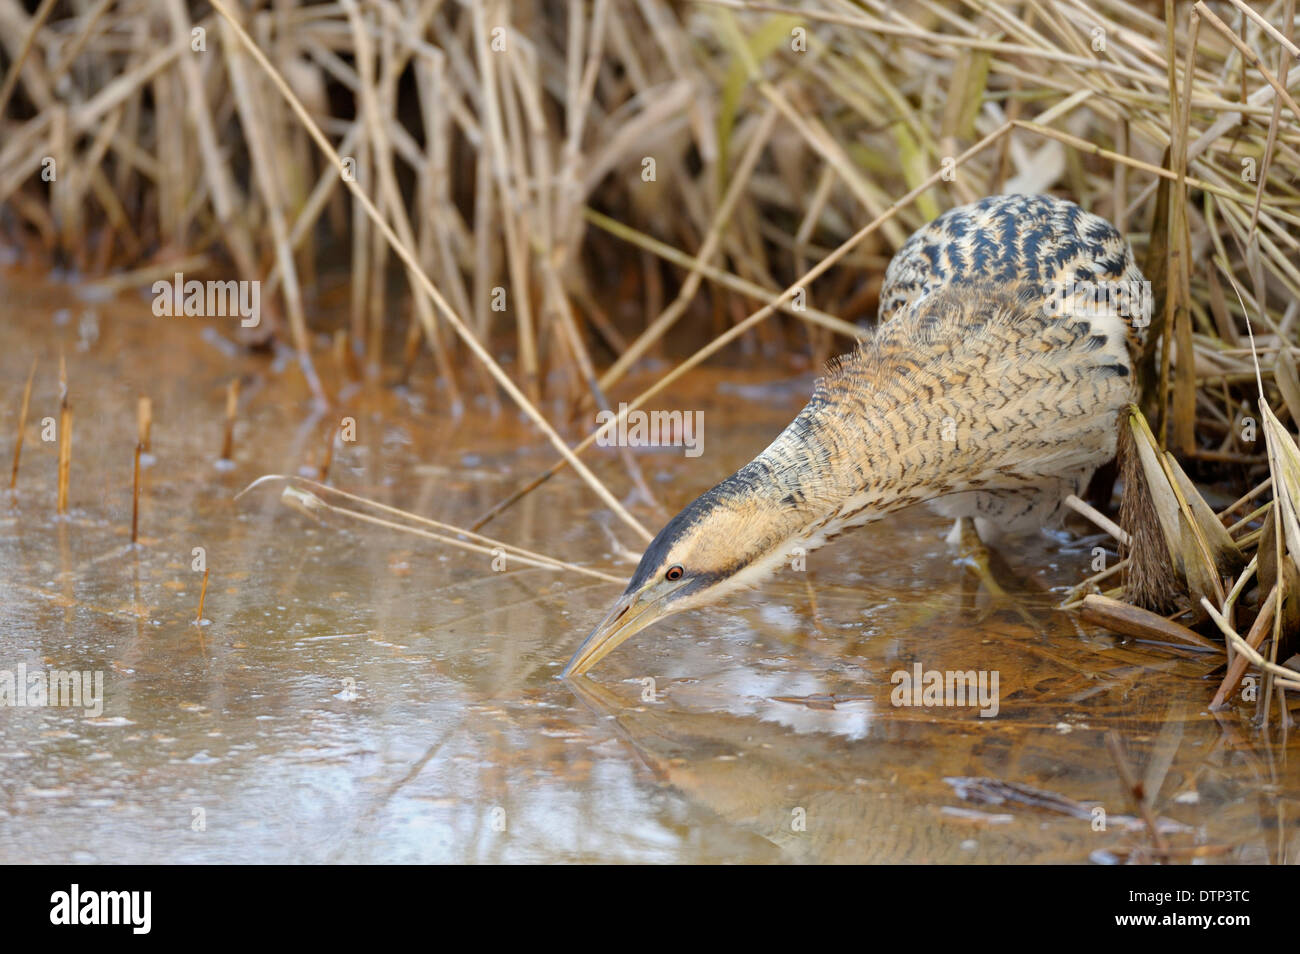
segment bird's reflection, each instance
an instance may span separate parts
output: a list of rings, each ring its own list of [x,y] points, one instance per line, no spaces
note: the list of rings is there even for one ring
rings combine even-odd
[[[941,779],[908,762],[909,744],[864,745],[828,732],[798,734],[794,728],[749,716],[679,709],[665,702],[641,702],[638,688],[616,691],[581,677],[568,683],[575,695],[597,716],[610,722],[629,747],[663,781],[728,822],[767,840],[775,849],[773,860],[831,863],[939,863],[1085,860],[1099,842],[1087,825],[1076,820],[1047,818],[1039,811],[984,811],[964,804]],[[817,710],[773,701],[790,709]],[[817,714],[834,715],[837,707]]]

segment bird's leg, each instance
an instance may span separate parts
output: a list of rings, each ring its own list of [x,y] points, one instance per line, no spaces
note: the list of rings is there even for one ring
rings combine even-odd
[[[1042,627],[1021,601],[1006,591],[999,582],[994,568],[996,557],[980,537],[973,520],[967,516],[957,517],[955,525],[946,538],[948,543],[956,547],[966,568],[976,576],[990,597],[990,606],[979,618],[980,623],[998,609],[1009,609],[1038,634],[1042,634]]]

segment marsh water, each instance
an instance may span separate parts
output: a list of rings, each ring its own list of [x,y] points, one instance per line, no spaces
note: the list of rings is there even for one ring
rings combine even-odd
[[[779,862],[1107,862],[1142,856],[1153,840],[1135,815],[1104,737],[1114,731],[1153,798],[1153,813],[1175,858],[1215,863],[1295,861],[1299,783],[1294,737],[1254,727],[1252,703],[1213,714],[1206,708],[1222,674],[1218,658],[1115,638],[1050,609],[1063,589],[1092,573],[1092,542],[1042,535],[1001,546],[1033,624],[991,602],[944,538],[945,522],[921,509],[842,538],[755,592],[671,619],[622,647],[586,677],[563,682],[559,669],[621,588],[574,572],[532,568],[333,516],[317,521],[282,502],[278,485],[234,496],[261,474],[312,472],[339,416],[355,418],[355,440],[338,442],[328,478],[333,486],[456,525],[466,525],[555,459],[544,439],[510,410],[494,416],[472,403],[458,419],[422,372],[411,387],[352,386],[329,412],[315,412],[290,356],[243,353],[221,319],[155,319],[143,298],[88,304],[66,285],[6,275],[0,324],[0,462],[7,478],[23,384],[35,358],[36,376],[16,492],[0,491],[0,671],[101,673],[102,707],[8,705],[0,709],[0,862]],[[651,527],[763,448],[803,403],[812,379],[721,369],[696,372],[662,406],[704,411],[704,454],[691,459],[679,448],[639,449],[636,456],[665,512],[637,502],[617,454],[597,447],[586,459]],[[567,470],[484,529],[511,543],[626,577],[639,541]],[[895,706],[896,673],[921,670],[996,673],[998,706]],[[56,518],[57,443],[41,439],[46,418],[58,419],[58,356],[65,355],[74,423],[68,516]],[[129,545],[137,399],[150,396],[155,418],[143,475],[139,546]],[[242,380],[232,464],[219,466],[227,382]],[[202,583],[197,547],[209,572],[202,626],[195,623]]]

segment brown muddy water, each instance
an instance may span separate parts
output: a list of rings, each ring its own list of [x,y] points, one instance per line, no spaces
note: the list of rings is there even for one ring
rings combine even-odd
[[[88,305],[68,288],[5,275],[0,333],[0,464],[7,478],[23,384],[33,357],[38,365],[16,495],[0,490],[0,671],[102,673],[103,707],[0,707],[0,862],[781,862],[1108,862],[1151,843],[1134,821],[1103,736],[1116,729],[1150,791],[1170,848],[1204,862],[1293,862],[1298,854],[1296,742],[1251,726],[1252,704],[1210,714],[1217,662],[1190,652],[1120,640],[1048,610],[1059,591],[1090,573],[1091,546],[1041,536],[1002,547],[1004,556],[1043,596],[1025,598],[1042,632],[994,609],[944,541],[945,523],[922,509],[852,534],[809,556],[807,568],[724,605],[682,615],[638,636],[573,685],[558,679],[560,667],[621,588],[574,574],[511,565],[496,573],[491,558],[336,518],[319,524],[283,504],[273,486],[233,498],[257,476],[315,466],[337,416],[356,417],[356,442],[339,444],[329,477],[334,486],[463,526],[554,459],[544,440],[512,414],[448,416],[435,390],[355,389],[327,416],[314,416],[290,358],[239,354],[220,320],[154,318],[143,298]],[[810,381],[772,386],[769,376],[714,371],[696,374],[662,406],[705,411],[703,456],[643,448],[638,459],[665,507],[677,508],[758,452],[803,403]],[[627,576],[635,541],[574,476],[564,473],[486,529],[507,541]],[[999,708],[893,706],[894,673],[922,669],[996,672]],[[74,425],[69,516],[55,518],[58,445],[42,440],[43,418],[58,416],[58,354],[66,354]],[[153,398],[152,461],[145,467],[140,547],[129,546],[136,398]],[[219,468],[226,384],[237,373],[243,382],[232,468]],[[599,449],[587,458],[620,495],[630,486],[614,452]],[[210,575],[202,628],[194,623],[203,575],[192,567],[202,546]],[[656,529],[669,515],[637,509]]]

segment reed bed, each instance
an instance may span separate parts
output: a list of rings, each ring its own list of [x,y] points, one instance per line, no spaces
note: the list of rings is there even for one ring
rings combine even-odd
[[[475,529],[558,469],[571,466],[638,537],[649,532],[578,458],[597,438],[564,439],[591,410],[641,406],[704,360],[762,359],[777,368],[814,366],[845,348],[872,321],[885,265],[906,235],[947,208],[997,192],[1055,191],[1108,218],[1130,237],[1156,298],[1142,404],[1125,419],[1125,554],[1066,600],[1120,631],[1200,650],[1207,636],[1228,664],[1216,705],[1257,675],[1260,718],[1285,711],[1300,616],[1300,458],[1293,436],[1300,418],[1300,183],[1296,1],[1134,4],[1120,0],[742,2],[353,0],[321,3],[149,0],[0,0],[0,240],[28,261],[71,268],[89,294],[114,294],[180,273],[261,282],[264,322],[238,332],[249,346],[280,338],[295,349],[306,386],[324,403],[349,381],[393,382],[424,374],[454,412],[472,400],[492,412],[513,401],[555,447],[561,459],[475,525]],[[671,358],[674,366],[639,394],[629,378],[647,357]],[[314,318],[332,287],[350,294],[341,328]],[[653,500],[633,457],[622,453],[627,482]],[[1102,480],[1091,504],[1106,510],[1113,487]]]

